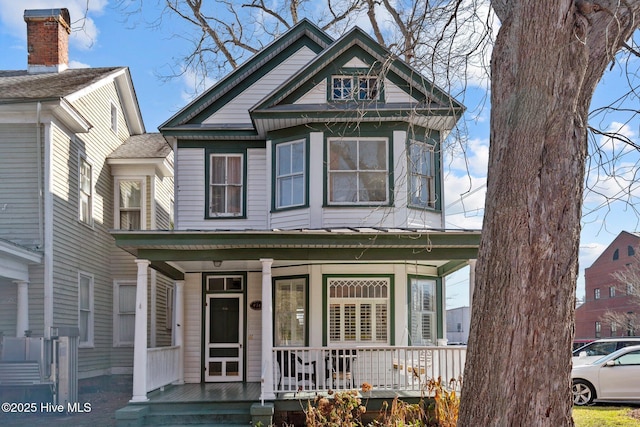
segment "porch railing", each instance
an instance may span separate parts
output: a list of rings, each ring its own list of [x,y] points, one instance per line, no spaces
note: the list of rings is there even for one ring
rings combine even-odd
[[[462,377],[466,356],[466,346],[422,346],[420,347],[364,347],[342,348],[316,347],[278,347],[273,349],[274,374],[274,392],[301,391],[318,391],[359,389],[363,383],[368,383],[374,389],[400,391],[421,391],[428,380],[440,377],[446,382]]]
[[[179,380],[179,346],[173,346],[169,347],[147,348],[147,381],[146,388],[147,392],[154,390]]]

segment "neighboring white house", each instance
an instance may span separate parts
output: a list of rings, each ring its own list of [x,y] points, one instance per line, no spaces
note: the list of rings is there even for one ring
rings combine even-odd
[[[476,258],[480,231],[444,230],[442,143],[463,113],[464,107],[356,27],[336,41],[304,19],[161,125],[160,132],[172,144],[175,155],[175,229],[171,231],[113,231],[117,245],[135,256],[140,267],[138,294],[133,401],[145,401],[147,392],[161,385],[146,373],[178,371],[166,381],[203,382],[263,382],[263,398],[273,398],[284,386],[290,352],[297,352],[315,371],[301,373],[288,388],[302,386],[312,390],[329,388],[333,350],[380,351],[379,368],[403,370],[403,365],[386,359],[382,368],[382,352],[399,347],[443,344],[446,340],[444,278]],[[166,364],[146,368],[159,354],[146,350],[147,265],[176,282],[176,316],[179,326],[174,349],[166,351]],[[358,356],[359,380],[377,377],[376,368]]]
[[[470,320],[470,307],[466,306],[456,308],[447,310],[446,314],[447,336],[448,343],[466,344],[468,343]]]
[[[24,17],[27,24],[28,70],[0,71],[0,334],[7,338],[33,337],[44,338],[46,358],[51,361],[53,348],[49,339],[61,330],[78,332],[77,374],[79,378],[118,373],[131,373],[133,362],[133,322],[137,268],[133,257],[115,246],[110,229],[169,229],[173,194],[172,149],[160,134],[146,135],[129,70],[125,67],[68,69],[68,39],[71,21],[67,9],[25,10]],[[171,326],[167,327],[167,297],[172,298],[173,283],[150,275],[150,346],[171,344]]]

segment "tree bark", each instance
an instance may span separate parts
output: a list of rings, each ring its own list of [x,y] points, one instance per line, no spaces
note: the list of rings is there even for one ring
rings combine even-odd
[[[638,1],[629,1],[624,8],[603,0],[594,8],[579,8],[582,2],[568,0],[492,1],[502,23],[492,55],[491,72],[491,129],[487,192],[483,230],[477,266],[468,354],[464,375],[459,427],[572,426],[570,380],[573,324],[584,175],[587,150],[586,130],[588,109],[594,90],[608,63],[637,26],[632,19],[639,9]]]

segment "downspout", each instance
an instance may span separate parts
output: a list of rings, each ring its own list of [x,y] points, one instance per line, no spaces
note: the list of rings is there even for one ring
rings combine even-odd
[[[41,102],[39,101],[36,108],[36,135],[37,157],[37,168],[38,194],[38,219],[39,241],[38,245],[41,250],[44,246],[44,231],[43,208],[43,188],[42,175],[43,177],[42,168],[42,152],[41,129]]]

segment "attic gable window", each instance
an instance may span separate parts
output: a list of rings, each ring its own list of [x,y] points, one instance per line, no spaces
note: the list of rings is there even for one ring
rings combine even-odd
[[[373,100],[377,100],[379,95],[379,86],[377,76],[365,75],[356,76],[348,75],[334,75],[331,79],[331,86],[332,90],[331,95],[331,100],[356,100],[360,101]]]

